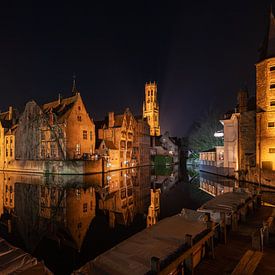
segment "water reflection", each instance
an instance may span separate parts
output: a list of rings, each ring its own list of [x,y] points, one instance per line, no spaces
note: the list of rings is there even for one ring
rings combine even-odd
[[[227,192],[233,192],[234,188],[238,188],[239,186],[238,182],[236,180],[211,174],[202,172],[201,171],[199,175],[200,179],[200,189],[201,189],[205,192],[213,196],[217,196]]]
[[[12,173],[0,173],[0,192],[4,196],[0,196],[1,232],[14,244],[20,246],[44,261],[55,272],[65,274],[122,240],[140,230],[157,222],[163,209],[165,214],[165,208],[169,208],[165,203],[166,198],[176,185],[180,186],[179,181],[179,168],[175,166],[158,168],[145,167],[86,176],[64,176],[50,175],[46,176],[40,175]],[[175,209],[179,212],[184,205],[180,202]],[[64,271],[63,265],[67,265]]]

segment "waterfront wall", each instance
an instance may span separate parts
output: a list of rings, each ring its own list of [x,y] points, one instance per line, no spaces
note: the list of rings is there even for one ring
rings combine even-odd
[[[55,174],[79,175],[100,173],[113,171],[121,169],[114,167],[107,167],[107,162],[102,158],[95,160],[35,160],[14,160],[7,162],[0,166],[0,171],[13,172],[32,173]],[[136,166],[128,167],[124,167],[123,169],[150,165],[147,163]]]
[[[37,160],[16,160],[5,163],[1,170],[5,171],[16,172],[34,173],[67,174],[86,174],[99,173],[103,171],[103,162],[102,158],[97,160],[69,160],[61,161],[55,160],[57,161]]]
[[[223,176],[235,176],[234,170],[233,168],[225,167],[220,167],[209,165],[200,164],[199,167],[200,171],[202,171],[206,172]]]

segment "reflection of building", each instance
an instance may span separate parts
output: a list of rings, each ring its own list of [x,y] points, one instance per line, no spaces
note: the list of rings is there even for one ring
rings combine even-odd
[[[79,92],[76,89],[74,84],[73,89],[73,96],[66,98],[59,98],[52,102],[39,106],[33,100],[27,103],[24,111],[20,117],[18,127],[16,131],[16,159],[25,160],[42,160],[46,159],[57,160],[87,158],[94,153],[95,147],[95,129],[94,124],[87,112]]]
[[[137,161],[137,165],[146,165],[150,164],[150,128],[146,119],[139,117],[135,116],[136,121],[134,133],[133,155],[133,161]]]
[[[131,174],[131,170],[122,170],[120,171],[112,172],[108,173],[107,178],[107,182],[106,186],[102,189],[101,198],[99,201],[99,209],[103,210],[103,211],[108,213],[109,217],[109,225],[113,228],[117,222],[117,224],[128,225],[132,223],[134,214],[134,209],[133,186]]]
[[[214,196],[217,196],[227,192],[233,192],[234,188],[234,186],[229,186],[218,183],[215,181],[210,180],[202,177],[200,177],[200,189],[201,189],[206,192]]]
[[[158,219],[159,219],[160,211],[160,189],[151,189],[151,203],[149,207],[148,208],[147,223],[147,227],[149,227],[157,223]]]
[[[138,169],[134,169],[136,170],[136,174],[132,173],[133,190],[134,196],[134,212],[137,214],[147,215],[148,209],[149,204],[150,206],[150,200],[151,178],[150,167],[142,167]]]
[[[71,188],[49,187],[41,185],[39,189],[40,193],[39,210],[39,216],[55,222],[61,225],[64,229],[68,230],[68,232],[72,239],[77,249],[80,250],[87,231],[92,220],[95,216],[95,207],[96,203],[95,198],[95,190],[91,187],[86,189],[82,188]]]
[[[150,135],[153,136],[159,136],[160,134],[159,113],[159,106],[157,98],[157,85],[154,81],[153,83],[150,82],[145,84],[145,100],[143,104],[143,117],[147,119],[150,126]]]
[[[96,205],[95,194],[95,189],[91,187],[87,188],[80,187],[76,188],[72,188],[66,185],[58,186],[54,184],[46,185],[42,183],[46,178],[42,176],[31,176],[13,173],[1,174],[3,185],[3,189],[1,193],[3,200],[4,212],[13,213],[12,218],[12,231],[19,235],[25,242],[25,246],[32,252],[44,237],[52,239],[71,247],[80,250],[81,246],[91,222],[95,216],[95,209]]]

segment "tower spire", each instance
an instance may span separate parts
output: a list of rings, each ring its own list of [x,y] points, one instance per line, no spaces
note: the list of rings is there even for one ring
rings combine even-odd
[[[263,60],[271,57],[275,57],[275,19],[274,17],[272,4],[271,3],[270,8],[269,22],[265,39],[260,50],[260,60]]]
[[[76,87],[76,76],[77,75],[73,74],[73,81],[72,90],[72,94],[75,95],[79,93]]]

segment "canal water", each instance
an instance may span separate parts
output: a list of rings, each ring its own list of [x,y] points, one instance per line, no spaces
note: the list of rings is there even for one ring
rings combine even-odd
[[[146,167],[130,169],[101,174],[85,176],[78,176],[34,175],[14,173],[0,173],[0,235],[14,245],[23,249],[44,262],[48,268],[56,274],[69,274],[90,260],[132,235],[143,229],[148,225],[154,223],[154,218],[161,219],[179,213],[182,208],[196,209],[214,196],[232,190],[238,184],[234,181],[223,178],[216,178],[208,174],[202,174],[198,176],[196,171],[188,171],[178,166],[170,167]]]

